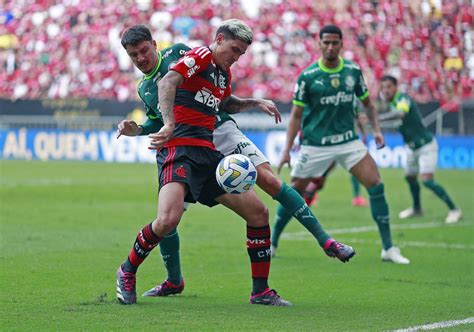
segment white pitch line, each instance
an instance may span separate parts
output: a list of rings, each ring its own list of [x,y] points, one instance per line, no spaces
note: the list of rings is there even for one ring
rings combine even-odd
[[[424,222],[426,223],[404,224],[391,224],[391,230],[402,229],[412,229],[435,228],[443,227],[464,226],[472,225],[468,223],[463,223],[452,225],[447,225],[440,222]],[[328,229],[327,232],[331,234],[349,234],[362,233],[374,231],[378,230],[374,224],[370,226],[365,226],[348,228],[334,229]],[[300,232],[286,233],[282,234],[282,237],[290,235],[293,238],[306,237],[311,235],[306,231],[302,231]]]
[[[404,246],[426,248],[456,249],[463,250],[474,250],[474,245],[464,244],[453,244],[441,242],[434,243],[417,241],[400,241],[400,245]],[[399,225],[391,225],[392,230],[395,229],[415,229],[434,228],[460,226],[470,226],[470,224],[463,223],[454,225],[446,225],[439,222],[429,222],[427,223],[422,223]],[[376,226],[362,226],[364,227],[359,227],[339,229],[332,229],[328,230],[328,234],[350,234],[363,233],[377,230]],[[287,233],[282,234],[282,238],[288,240],[300,241],[305,240],[312,240],[313,238],[311,234],[306,231],[299,232]],[[380,245],[380,241],[374,241],[359,239],[355,239],[344,239],[348,242],[353,243],[362,243]]]
[[[462,320],[455,320],[445,321],[429,324],[411,327],[403,329],[392,330],[394,331],[392,332],[409,332],[423,330],[429,330],[452,327],[460,325],[473,324],[474,322],[474,317],[470,317]]]

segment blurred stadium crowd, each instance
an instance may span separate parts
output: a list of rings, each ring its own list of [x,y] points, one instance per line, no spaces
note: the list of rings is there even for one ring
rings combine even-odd
[[[113,98],[121,101],[136,98],[136,84],[141,75],[133,67],[120,44],[120,33],[127,26],[143,23],[151,27],[160,49],[176,42],[183,42],[193,46],[210,43],[216,25],[222,20],[235,17],[245,20],[254,30],[254,42],[246,55],[233,68],[234,94],[242,96],[264,97],[285,102],[291,101],[295,81],[300,71],[318,58],[319,50],[317,42],[319,28],[328,23],[338,24],[344,31],[344,57],[360,63],[373,96],[378,94],[377,82],[385,72],[400,78],[400,89],[411,94],[419,102],[437,100],[443,103],[455,97],[472,97],[474,81],[473,26],[473,6],[470,0],[338,0],[326,1],[304,0],[206,0],[192,1],[170,0],[65,0],[61,1],[43,0],[7,0],[0,8],[0,97],[13,99],[86,97],[93,98]]]

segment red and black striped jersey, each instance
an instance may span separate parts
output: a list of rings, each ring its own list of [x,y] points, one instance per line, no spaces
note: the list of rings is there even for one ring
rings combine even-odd
[[[207,47],[198,47],[189,51],[170,69],[180,73],[185,79],[183,83],[177,87],[175,101],[173,109],[175,120],[175,128],[172,138],[166,143],[165,147],[186,145],[193,146],[202,146],[215,149],[213,142],[213,134],[216,118],[221,100],[231,95],[231,74],[230,70],[225,71],[220,69],[213,60],[213,56],[211,50]]]

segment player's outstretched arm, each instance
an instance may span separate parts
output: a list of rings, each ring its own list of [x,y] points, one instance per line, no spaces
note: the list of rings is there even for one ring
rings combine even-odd
[[[221,102],[220,108],[224,111],[230,114],[234,114],[246,111],[250,109],[257,109],[262,112],[274,117],[275,119],[275,123],[281,123],[281,115],[276,105],[273,101],[265,99],[253,98],[249,98],[243,99],[238,97],[234,95],[232,95]]]
[[[289,122],[287,130],[286,141],[285,149],[283,150],[281,158],[277,170],[278,174],[279,174],[283,165],[287,164],[291,167],[291,161],[290,152],[293,145],[294,140],[299,131],[301,127],[301,120],[303,112],[303,107],[295,105],[293,105]]]
[[[171,70],[162,78],[158,85],[159,97],[160,102],[159,106],[163,119],[164,125],[158,133],[149,134],[150,142],[150,149],[157,149],[163,146],[172,136],[175,126],[175,121],[173,109],[177,87],[184,82],[184,78],[180,73]]]
[[[365,98],[362,102],[366,108],[369,121],[372,127],[373,134],[376,144],[377,148],[380,149],[384,147],[385,143],[383,135],[380,129],[379,123],[378,120],[378,114],[377,110],[370,97]]]
[[[405,115],[405,113],[404,112],[396,111],[391,111],[381,114],[379,114],[379,120],[380,122],[387,121],[403,119]]]

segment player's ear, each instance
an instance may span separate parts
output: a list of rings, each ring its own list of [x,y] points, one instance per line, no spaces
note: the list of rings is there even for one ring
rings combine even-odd
[[[156,40],[152,40],[152,43],[155,49],[157,49],[157,44]]]
[[[216,38],[216,42],[219,46],[220,45],[224,42],[225,38],[224,34],[223,33],[218,33],[220,34],[217,34]]]

